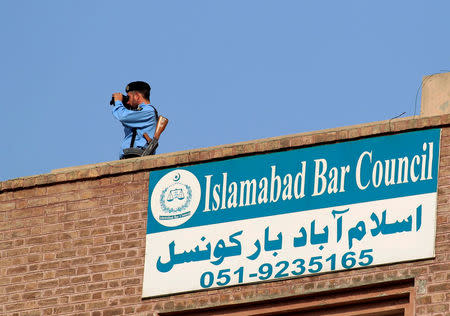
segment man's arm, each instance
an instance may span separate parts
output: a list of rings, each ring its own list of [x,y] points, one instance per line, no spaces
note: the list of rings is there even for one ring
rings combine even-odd
[[[136,111],[130,110],[124,107],[121,101],[116,101],[115,106],[112,111],[113,115],[123,124],[131,128],[135,128],[150,127],[155,126],[156,122],[155,118],[155,114],[153,108],[148,110]]]

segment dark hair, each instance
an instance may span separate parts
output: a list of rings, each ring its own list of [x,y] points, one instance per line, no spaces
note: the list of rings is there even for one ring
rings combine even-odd
[[[135,92],[137,92],[141,94],[146,100],[150,100],[150,91],[148,90],[135,90]]]
[[[127,93],[132,91],[136,91],[140,93],[145,99],[149,100],[150,98],[150,94],[151,88],[149,84],[143,81],[136,81],[129,83],[125,89]]]

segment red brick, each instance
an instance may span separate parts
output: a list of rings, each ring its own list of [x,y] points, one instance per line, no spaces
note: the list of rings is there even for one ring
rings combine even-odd
[[[103,253],[107,253],[109,251],[110,247],[111,246],[106,245],[104,246],[93,247],[89,249],[89,254],[93,255],[96,254]]]
[[[124,294],[124,290],[122,289],[115,289],[113,290],[106,290],[102,293],[105,298],[115,297],[122,296]]]
[[[26,303],[24,302],[19,302],[21,303],[7,304],[5,306],[5,310],[9,312],[14,311],[21,310],[25,309],[26,305]]]
[[[16,202],[11,202],[5,201],[7,202],[0,202],[0,211],[7,211],[12,210],[16,208]]]
[[[9,275],[22,274],[27,272],[28,271],[28,267],[26,266],[20,266],[16,267],[9,268],[6,270],[6,274]]]
[[[70,221],[74,221],[78,220],[79,216],[79,212],[68,212],[70,213],[60,214],[60,221],[63,222]]]
[[[81,276],[79,277],[75,277],[71,278],[71,282],[72,284],[83,283],[90,282],[91,280],[91,276]]]
[[[27,200],[27,203],[29,207],[43,206],[48,204],[48,197],[41,197],[37,198],[32,198]]]
[[[80,294],[71,296],[70,298],[70,302],[75,302],[86,301],[90,299],[91,298],[91,294],[89,293],[83,293],[85,294]],[[84,308],[83,309],[84,311]]]
[[[110,272],[106,272],[102,275],[104,280],[108,280],[122,278],[124,274],[124,272],[120,270],[118,271]]]
[[[137,259],[125,260],[123,261],[121,265],[124,268],[126,268],[134,266],[143,266],[144,262],[144,260],[140,258],[135,258]]]
[[[95,301],[97,302],[88,303],[87,306],[88,310],[102,309],[108,306],[107,302],[105,301]]]
[[[437,284],[429,285],[428,288],[428,292],[432,293],[435,292],[446,292],[450,291],[450,283],[446,282],[447,283]]]
[[[29,208],[17,210],[12,211],[8,213],[8,218],[13,219],[22,219],[39,216],[43,216],[44,214],[45,209],[41,207],[36,208],[32,207],[33,208]]]
[[[431,265],[430,267],[430,271],[431,273],[439,271],[450,271],[450,263],[445,263],[443,264],[435,265]]]
[[[92,236],[99,235],[107,234],[111,232],[111,229],[108,227],[100,227],[98,228],[94,228],[91,233]]]
[[[38,302],[38,305],[42,307],[45,306],[53,306],[57,305],[58,301],[58,299],[56,298],[50,298],[48,299],[39,300]]]
[[[103,311],[103,316],[108,316],[119,315],[123,315],[123,308],[117,308],[113,309],[110,309]]]
[[[98,199],[91,199],[89,200],[85,200],[81,201],[71,202],[67,204],[67,208],[69,211],[80,210],[90,209],[94,208],[98,206]]]
[[[42,281],[38,283],[38,287],[39,289],[52,288],[56,288],[54,287],[58,286],[58,280],[51,280],[47,281]]]
[[[107,289],[108,284],[106,283],[108,282],[102,282],[98,283],[94,283],[88,284],[88,290],[91,291],[103,290]]]
[[[436,304],[434,305],[428,305],[426,309],[428,313],[433,313],[448,312],[449,310],[449,305],[447,304]]]
[[[5,288],[5,292],[9,294],[12,293],[22,291],[25,289],[25,284],[13,284],[15,285],[6,286]]]
[[[66,258],[75,257],[76,253],[76,251],[74,250],[65,250],[67,251],[62,251],[57,253],[56,256],[56,258],[61,259]]]

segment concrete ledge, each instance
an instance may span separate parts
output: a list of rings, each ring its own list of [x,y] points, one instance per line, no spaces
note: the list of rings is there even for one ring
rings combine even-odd
[[[151,170],[182,165],[199,163],[206,161],[225,159],[245,155],[265,153],[328,143],[344,141],[355,139],[418,129],[440,127],[450,125],[450,114],[427,117],[410,117],[336,128],[304,133],[268,138],[212,147],[162,154],[153,156],[101,163],[53,170],[51,173],[8,180],[0,183],[0,192],[9,191],[37,186],[68,182],[84,179],[91,179],[120,174]]]

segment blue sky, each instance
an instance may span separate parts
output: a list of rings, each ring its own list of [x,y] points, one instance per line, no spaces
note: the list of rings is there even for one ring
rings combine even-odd
[[[424,75],[450,71],[449,54],[450,49],[448,16],[450,1],[284,1],[243,0],[211,1],[205,0],[179,1],[3,0],[0,4],[0,31],[2,43],[0,54],[0,106],[2,114],[0,120],[3,137],[0,159],[0,180],[51,172],[52,169],[117,160],[123,132],[121,125],[112,117],[109,101],[113,92],[123,92],[127,83],[137,80],[148,81],[152,87],[151,101],[170,122],[160,141],[159,154],[389,119],[405,112],[408,117],[420,113],[420,96],[415,110],[416,94]]]

